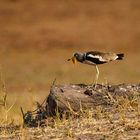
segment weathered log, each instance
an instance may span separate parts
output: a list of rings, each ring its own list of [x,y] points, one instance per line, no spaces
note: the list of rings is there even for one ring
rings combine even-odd
[[[91,86],[80,84],[75,85],[71,84],[73,85],[62,85],[52,86],[51,90],[47,100],[47,109],[48,115],[56,115],[57,111],[58,112],[61,114],[65,113],[63,112],[68,112],[73,113],[78,111],[82,109],[87,109],[93,108],[100,105],[103,106],[111,106],[117,99],[117,97],[121,97],[128,98],[135,96],[140,95],[140,85],[132,85],[127,84],[115,85],[97,85],[97,88],[95,89]]]
[[[132,101],[136,101],[139,102],[140,98],[140,86],[138,83],[137,85],[131,84],[110,85],[97,85],[96,89],[88,85],[81,84],[61,85],[55,85],[53,84],[50,90],[50,92],[49,96],[45,99],[44,100],[42,104],[37,103],[37,107],[38,108],[33,111],[27,111],[27,113],[24,113],[22,107],[21,110],[23,116],[24,124],[25,125],[29,127],[35,127],[39,125],[43,127],[46,123],[46,119],[50,116],[54,116],[59,115],[58,117],[64,116],[63,115],[63,114],[67,115],[71,114],[79,116],[81,113],[87,109],[91,109],[91,108],[96,110],[96,107],[100,106],[108,110],[112,110],[114,107],[121,106],[121,105],[124,100],[122,100],[126,98],[129,99],[125,101],[131,101],[129,102],[135,103]],[[106,108],[109,107],[108,109]]]

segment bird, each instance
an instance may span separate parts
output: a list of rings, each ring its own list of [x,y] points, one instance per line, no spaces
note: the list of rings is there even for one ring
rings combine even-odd
[[[75,65],[77,61],[81,63],[90,65],[95,66],[96,72],[96,74],[94,82],[92,85],[93,86],[95,86],[95,89],[98,81],[99,73],[98,65],[99,65],[111,62],[112,61],[119,60],[123,60],[124,54],[125,53],[117,53],[107,52],[93,51],[89,51],[87,52],[82,53],[80,52],[75,52],[72,57],[73,58],[68,59],[68,61],[72,61]]]

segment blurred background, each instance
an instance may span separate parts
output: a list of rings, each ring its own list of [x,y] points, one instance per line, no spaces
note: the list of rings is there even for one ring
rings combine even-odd
[[[79,64],[75,66],[66,60],[70,58],[75,51],[83,52],[93,50],[108,52],[125,53],[125,57],[124,61],[118,61],[99,66],[100,72],[99,83],[106,83],[106,82],[114,84],[125,83],[139,83],[140,73],[140,29],[140,1],[138,0],[85,0],[10,0],[0,0],[0,60],[1,80],[5,82],[6,89],[9,95],[9,102],[16,100],[16,107],[22,106],[25,108],[31,107],[34,103],[34,101],[41,101],[48,95],[51,84],[56,77],[56,84],[79,83],[91,84],[95,76],[95,68],[90,66]]]

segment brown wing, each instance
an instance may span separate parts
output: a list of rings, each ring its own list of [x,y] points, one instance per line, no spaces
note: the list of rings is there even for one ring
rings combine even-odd
[[[112,61],[117,59],[118,58],[117,54],[113,53],[104,53],[104,56],[103,54],[102,58],[107,61]]]

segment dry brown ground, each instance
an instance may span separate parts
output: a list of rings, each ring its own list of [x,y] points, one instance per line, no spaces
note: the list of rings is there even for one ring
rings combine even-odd
[[[64,119],[59,119],[58,117],[52,118],[48,118],[46,121],[46,127],[28,128],[20,126],[16,126],[12,124],[6,125],[2,125],[0,128],[0,139],[5,139],[3,140],[12,139],[24,139],[22,140],[35,139],[46,140],[50,139],[61,140],[66,140],[66,139],[70,140],[74,139],[75,140],[139,140],[140,138],[140,110],[139,97],[130,99],[129,100],[125,98],[119,97],[118,97],[116,101],[114,103],[112,107],[98,106],[92,110],[86,109],[88,110],[82,110],[82,112],[79,117],[69,117],[68,119],[62,118]]]
[[[63,0],[29,0],[31,1],[23,0],[0,0],[0,59],[2,78],[4,80],[8,94],[8,107],[15,102],[12,110],[8,114],[8,118],[11,118],[15,120],[17,124],[21,123],[19,107],[22,106],[26,109],[33,108],[35,101],[41,101],[48,95],[50,86],[55,77],[58,83],[62,84],[65,83],[91,83],[95,74],[95,70],[89,66],[81,65],[74,67],[65,60],[71,56],[74,51],[80,51],[95,50],[117,52],[125,52],[125,60],[120,62],[115,62],[105,65],[100,66],[100,73],[101,73],[99,81],[101,83],[139,83],[140,71],[139,61],[140,61],[139,53],[140,49],[139,45],[140,31],[140,0],[113,0],[115,1],[107,0],[76,0],[78,1],[70,0],[65,1]],[[1,98],[4,93],[1,92]],[[3,89],[2,85],[1,81],[1,89]],[[6,117],[2,112],[2,116]]]

